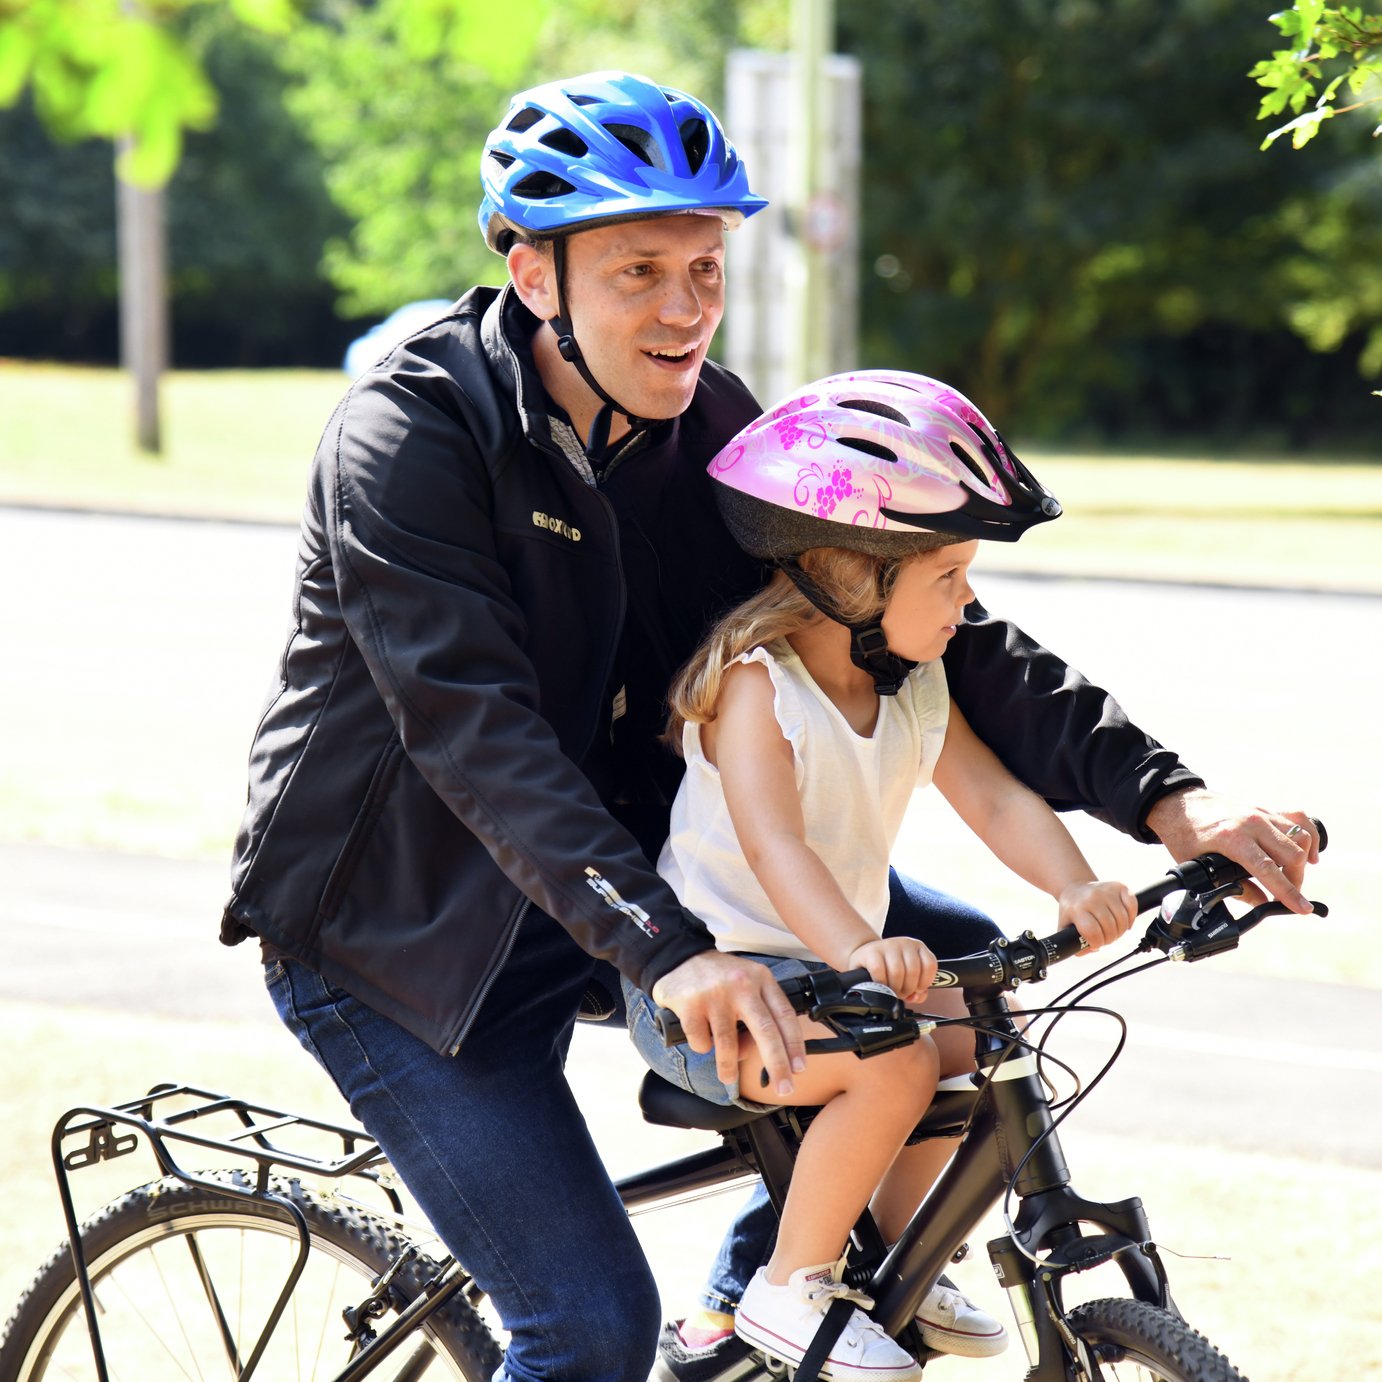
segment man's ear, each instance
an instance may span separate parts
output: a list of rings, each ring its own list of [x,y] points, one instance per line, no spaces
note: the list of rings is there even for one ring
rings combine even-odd
[[[545,252],[528,243],[520,241],[514,244],[507,256],[508,272],[522,302],[541,320],[549,320],[556,315],[558,308],[555,269],[555,257],[549,250]]]

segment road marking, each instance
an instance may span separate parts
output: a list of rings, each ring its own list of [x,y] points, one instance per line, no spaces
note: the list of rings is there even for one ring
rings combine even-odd
[[[1236,1060],[1249,1059],[1273,1064],[1382,1073],[1382,1052],[1233,1035],[1217,1032],[1199,1032],[1131,1022],[1129,1044],[1130,1048],[1149,1047]]]

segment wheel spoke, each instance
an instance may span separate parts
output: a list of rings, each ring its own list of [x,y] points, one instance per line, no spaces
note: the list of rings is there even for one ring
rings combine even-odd
[[[242,1181],[235,1180],[232,1194],[217,1196],[214,1185],[190,1186],[168,1180],[130,1193],[84,1226],[83,1239],[108,1375],[113,1382],[213,1382],[238,1377],[259,1341],[298,1257],[299,1239],[293,1223],[239,1197]],[[336,1376],[356,1350],[346,1339],[343,1311],[369,1297],[379,1276],[394,1268],[390,1301],[402,1309],[440,1269],[424,1254],[402,1255],[407,1244],[393,1227],[350,1200],[323,1202],[296,1183],[273,1181],[272,1194],[292,1200],[308,1225],[310,1252],[254,1374],[268,1382],[324,1382]],[[65,1249],[54,1254],[26,1293],[0,1346],[0,1377],[22,1377],[27,1382],[95,1382],[95,1365],[70,1256]],[[457,1294],[371,1375],[372,1382],[409,1382],[433,1374],[457,1382],[488,1382],[502,1357],[469,1301]]]

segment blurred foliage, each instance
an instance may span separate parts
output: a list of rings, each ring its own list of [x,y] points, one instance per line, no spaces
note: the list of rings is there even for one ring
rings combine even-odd
[[[628,0],[568,0],[559,6],[540,0],[511,0],[505,8],[515,34],[501,63],[464,45],[420,43],[413,28],[414,0],[339,0],[318,25],[301,28],[284,50],[283,63],[296,79],[289,105],[322,154],[332,195],[351,220],[350,232],[329,242],[325,264],[348,312],[383,314],[409,299],[458,295],[473,282],[502,282],[504,263],[487,250],[477,231],[479,157],[486,135],[501,117],[513,92],[563,74],[611,67],[653,73],[662,81],[718,99],[726,56],[733,43],[781,39],[786,24],[787,0],[689,0],[668,10]]]
[[[1372,17],[1303,0],[1273,20],[1294,47],[1263,63],[1265,18],[1237,0],[996,0],[980,5],[911,0],[836,0],[838,47],[861,57],[865,75],[863,363],[909,366],[953,378],[1015,429],[1051,436],[1210,433],[1219,438],[1299,444],[1375,433],[1374,407],[1358,380],[1382,374],[1382,161],[1335,122],[1299,161],[1282,144],[1259,151],[1249,68],[1280,111],[1338,107],[1340,64],[1359,72],[1377,50],[1339,45],[1340,24],[1371,34]],[[181,363],[335,362],[348,329],[330,314],[378,318],[408,299],[453,295],[504,272],[476,233],[478,150],[514,90],[565,73],[613,66],[643,71],[722,105],[724,61],[732,46],[787,47],[791,0],[688,0],[672,8],[616,0],[202,0],[151,0],[127,14],[121,0],[0,0],[0,106],[0,189],[0,351],[20,352],[30,330],[73,342],[113,338],[113,199],[109,149],[88,138],[132,131],[143,166],[167,166],[185,137],[185,154],[171,186],[176,356]],[[47,153],[23,91],[47,128],[81,142]]]
[[[1270,132],[1261,145],[1265,149],[1287,132],[1298,150],[1313,139],[1326,119],[1382,103],[1382,13],[1366,14],[1359,6],[1326,7],[1324,0],[1296,0],[1292,7],[1270,17],[1289,44],[1255,65],[1248,74],[1268,92],[1260,101],[1258,119],[1275,117],[1290,109],[1296,117]],[[1335,104],[1344,88],[1352,94],[1374,93],[1343,107]],[[1373,131],[1375,137],[1382,134],[1381,123]]]
[[[0,107],[12,105],[26,88],[31,88],[36,109],[45,124],[66,139],[97,136],[122,141],[121,174],[144,185],[162,184],[179,162],[186,132],[211,127],[217,112],[216,90],[193,49],[181,40],[180,20],[199,0],[157,0],[155,4],[135,5],[123,0],[0,0]],[[255,27],[281,33],[292,21],[291,0],[233,0],[238,18]]]
[[[244,27],[225,9],[206,8],[183,16],[183,41],[218,90],[222,116],[208,132],[191,134],[167,196],[170,289],[174,321],[175,364],[314,364],[338,359],[355,328],[336,318],[334,291],[319,269],[322,243],[347,225],[327,193],[320,157],[284,108],[285,79],[276,64],[276,38]],[[51,147],[33,111],[25,104],[0,116],[0,295],[0,354],[113,359],[117,336],[113,161],[110,145],[90,140]]]
[[[1310,165],[1259,150],[1250,127],[1251,91],[1242,76],[1261,47],[1262,20],[1234,0],[1000,0],[984,5],[917,5],[911,0],[875,0],[868,8],[844,3],[839,12],[841,46],[863,58],[866,75],[863,336],[867,363],[900,363],[954,379],[1011,425],[1049,434],[1204,429],[1249,439],[1279,423],[1298,442],[1315,426],[1363,428],[1369,403],[1356,371],[1382,369],[1382,165],[1370,153],[1327,139]],[[1340,352],[1322,363],[1345,382],[1322,399],[1311,351]]]

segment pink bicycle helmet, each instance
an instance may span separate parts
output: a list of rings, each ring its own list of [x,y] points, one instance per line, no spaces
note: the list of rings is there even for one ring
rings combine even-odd
[[[980,411],[958,391],[924,375],[872,369],[831,376],[806,386],[739,432],[709,465],[723,517],[739,544],[753,556],[782,562],[812,547],[844,547],[884,557],[897,557],[973,538],[1015,542],[1029,527],[1059,517],[1061,506],[1016,457]]]

